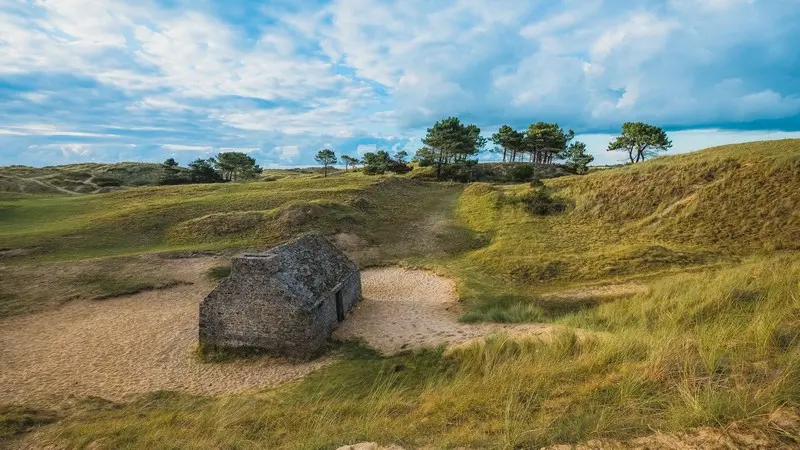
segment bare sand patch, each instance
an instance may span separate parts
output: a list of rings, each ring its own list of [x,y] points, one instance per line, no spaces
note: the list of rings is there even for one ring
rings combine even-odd
[[[270,387],[301,377],[331,362],[334,357],[328,356],[307,363],[267,357],[220,364],[206,364],[196,360],[198,304],[215,285],[203,275],[220,262],[214,257],[175,259],[169,273],[180,285],[169,289],[145,292],[113,299],[73,301],[51,311],[0,320],[0,400],[10,404],[56,404],[70,397],[96,396],[120,402],[130,395],[160,390],[173,390],[196,394],[235,393]],[[358,338],[385,354],[391,354],[404,349],[459,344],[496,331],[530,334],[547,333],[550,327],[532,324],[464,324],[456,322],[461,312],[453,281],[428,271],[392,267],[362,271],[364,300],[358,304],[334,334],[335,338],[344,340]]]
[[[238,392],[274,386],[286,381],[301,377],[331,361],[328,357],[300,364],[273,358],[265,358],[222,364],[205,364],[195,360],[194,351],[197,345],[197,319],[199,301],[213,288],[213,283],[205,279],[204,272],[220,262],[212,258],[175,259],[173,277],[188,284],[166,290],[146,292],[125,297],[98,301],[74,301],[56,310],[0,321],[0,397],[3,403],[44,403],[52,405],[70,396],[97,396],[113,400],[123,400],[127,395],[160,390],[176,390],[196,394],[214,394]]]
[[[493,332],[502,331],[512,334],[542,334],[550,331],[551,327],[534,324],[464,324],[457,321],[461,311],[454,282],[429,271],[392,267],[362,270],[363,301],[357,304],[348,317],[334,333],[334,338],[342,340],[361,339],[368,345],[385,354],[391,354],[405,349],[459,344]]]

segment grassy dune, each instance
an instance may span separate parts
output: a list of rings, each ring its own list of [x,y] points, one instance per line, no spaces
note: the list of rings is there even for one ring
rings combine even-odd
[[[512,200],[528,190],[527,186],[495,186],[477,183],[466,188],[458,203],[458,217],[473,231],[491,237],[490,245],[452,262],[449,269],[463,280],[463,297],[472,309],[467,320],[529,321],[551,319],[571,308],[540,301],[536,293],[576,284],[645,280],[694,267],[721,267],[737,263],[748,255],[800,250],[800,140],[786,140],[719,147],[696,153],[656,159],[642,164],[597,172],[586,176],[565,177],[545,181],[549,189],[571,206],[565,214],[541,217],[531,214]]]
[[[436,252],[425,235],[431,233],[426,224],[432,211],[448,209],[462,189],[460,185],[424,183],[400,178],[380,178],[349,174],[330,178],[298,176],[267,182],[180,186],[144,187],[103,194],[76,196],[35,196],[0,201],[0,276],[6,281],[0,285],[0,317],[38,311],[57,306],[67,299],[106,297],[166,286],[173,282],[162,273],[166,262],[158,258],[141,259],[140,255],[184,253],[201,250],[264,248],[307,231],[320,230],[331,236],[343,235],[343,242],[352,257],[365,267]],[[447,251],[457,251],[459,245],[473,245],[468,238],[444,247]]]
[[[457,278],[467,321],[545,321],[559,324],[565,330],[545,339],[526,339],[497,335],[450,350],[430,349],[385,358],[355,344],[342,345],[343,360],[296,383],[250,395],[202,397],[156,392],[124,405],[83,404],[40,432],[37,442],[113,448],[165,447],[224,448],[327,448],[365,440],[406,446],[528,448],[602,438],[619,439],[704,426],[722,427],[738,421],[757,421],[774,445],[800,445],[800,431],[771,424],[773,412],[800,409],[800,194],[800,140],[721,147],[687,155],[655,159],[642,164],[544,181],[550,190],[570,207],[562,215],[534,216],[515,200],[531,189],[526,185],[439,185],[394,178],[372,178],[351,174],[323,179],[299,177],[254,184],[145,188],[80,198],[26,198],[0,202],[0,245],[29,251],[3,260],[17,269],[57,261],[163,250],[263,246],[312,228],[353,235],[362,241],[348,250],[363,264],[405,262],[434,268]],[[548,297],[547,292],[621,282],[644,285],[636,294],[568,299]]]
[[[310,229],[320,229],[332,235],[340,231],[354,233],[373,243],[391,242],[405,223],[422,218],[441,197],[451,195],[461,189],[457,186],[417,182],[396,178],[375,178],[355,174],[344,177],[314,178],[298,177],[271,182],[152,187],[133,189],[100,195],[68,197],[39,197],[0,201],[0,247],[20,250],[17,260],[58,260],[159,251],[205,248],[223,248],[270,245]]]

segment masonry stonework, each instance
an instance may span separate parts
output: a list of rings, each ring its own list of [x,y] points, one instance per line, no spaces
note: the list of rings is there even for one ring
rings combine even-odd
[[[204,299],[200,306],[199,323],[199,338],[201,346],[220,348],[253,348],[295,357],[308,357],[320,353],[339,321],[361,297],[361,281],[358,267],[322,235],[312,233],[261,253],[245,253],[233,258],[231,275]],[[337,313],[337,294],[341,310]]]

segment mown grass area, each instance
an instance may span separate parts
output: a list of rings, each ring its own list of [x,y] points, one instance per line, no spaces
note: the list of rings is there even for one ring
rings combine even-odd
[[[426,350],[385,358],[356,346],[346,345],[344,360],[297,383],[257,394],[211,398],[156,392],[115,410],[88,411],[68,418],[47,432],[43,439],[81,448],[95,442],[106,448],[242,448],[329,448],[361,441],[376,441],[414,448],[418,446],[490,448],[528,448],[600,438],[624,439],[658,430],[671,431],[704,425],[717,426],[738,420],[767,416],[779,408],[800,407],[800,262],[795,254],[751,261],[739,267],[701,273],[672,275],[654,283],[648,292],[565,317],[562,322],[602,333],[565,331],[545,339],[526,339],[497,335],[450,350]],[[775,438],[791,445],[791,432]]]

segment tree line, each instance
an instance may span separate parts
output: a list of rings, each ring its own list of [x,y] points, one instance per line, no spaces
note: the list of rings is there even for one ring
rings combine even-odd
[[[409,172],[413,169],[407,164],[408,153],[404,151],[398,151],[394,155],[390,155],[386,150],[379,150],[376,152],[367,152],[360,159],[347,155],[343,155],[339,158],[345,166],[345,173],[350,168],[356,169],[358,165],[362,165],[362,170],[364,174],[373,175],[382,174],[389,172],[401,174]],[[322,149],[315,155],[315,161],[322,165],[324,176],[327,176],[330,167],[337,163],[336,153],[329,149]]]
[[[495,146],[492,151],[501,154],[503,162],[526,162],[542,164],[552,164],[557,159],[567,159],[567,165],[572,167],[576,173],[586,173],[588,164],[595,159],[586,152],[586,145],[580,142],[569,143],[576,137],[573,130],[564,131],[557,123],[538,122],[530,125],[525,131],[518,131],[507,125],[501,126],[499,130],[490,137]],[[428,131],[422,142],[425,146],[417,151],[414,160],[421,166],[435,166],[437,179],[464,179],[464,172],[469,172],[478,161],[476,156],[483,151],[489,140],[481,136],[481,129],[473,124],[463,124],[458,117],[449,117],[435,123]]]
[[[533,170],[533,163],[548,165],[562,160],[565,168],[573,173],[582,174],[588,172],[588,166],[594,159],[583,142],[575,141],[575,131],[565,130],[557,123],[538,122],[530,124],[526,130],[516,130],[508,125],[503,125],[488,139],[481,135],[481,129],[476,125],[462,123],[458,117],[448,117],[437,122],[428,129],[421,148],[417,150],[412,160],[422,167],[435,167],[436,179],[471,180],[471,171],[478,162],[477,155],[483,151],[489,142],[495,144],[491,151],[501,156],[502,163],[528,163]],[[173,157],[163,162],[164,172],[160,184],[210,183],[251,180],[257,178],[263,171],[254,158],[242,152],[222,152],[208,159],[199,158],[188,164],[188,169],[182,169]],[[662,128],[640,122],[627,122],[622,125],[622,133],[610,143],[607,151],[626,151],[630,163],[637,163],[668,149],[673,145]],[[330,168],[339,162],[345,166],[345,172],[360,167],[363,173],[373,175],[389,172],[401,174],[412,170],[408,163],[408,153],[402,150],[392,154],[385,150],[365,153],[361,158],[344,155],[338,158],[334,151],[326,148],[318,151],[314,160],[322,166],[324,177],[328,175]]]
[[[174,158],[170,158],[163,162],[164,173],[159,184],[209,183],[214,183],[251,180],[257,178],[263,171],[254,158],[242,152],[221,152],[217,156],[205,159],[199,158],[188,164],[188,169],[182,169]]]
[[[516,130],[508,125],[503,125],[490,137],[494,147],[491,151],[500,154],[503,163],[526,162],[540,164],[553,164],[557,160],[562,160],[566,168],[574,173],[581,174],[588,172],[588,166],[595,158],[587,152],[585,143],[575,140],[574,130],[564,130],[558,123],[536,122],[524,130]],[[463,177],[463,172],[468,171],[478,162],[476,156],[483,151],[489,140],[481,136],[481,129],[473,124],[463,124],[458,117],[449,117],[435,123],[428,131],[423,141],[424,146],[417,151],[413,159],[421,166],[435,166],[437,179]],[[607,151],[627,151],[631,163],[641,162],[660,151],[665,151],[673,145],[664,130],[659,127],[639,122],[626,122],[622,127],[621,135],[609,144]]]

